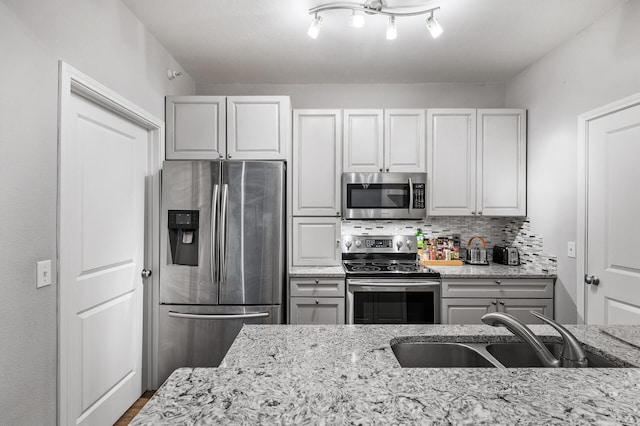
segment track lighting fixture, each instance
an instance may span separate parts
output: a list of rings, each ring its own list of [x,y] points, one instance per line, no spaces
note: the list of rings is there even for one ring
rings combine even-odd
[[[308,36],[312,38],[312,39],[316,39],[319,33],[322,23],[322,18],[317,14],[316,14],[314,19],[311,24],[307,32]]]
[[[426,21],[428,30],[434,39],[441,35],[443,31],[441,26],[434,16],[434,11],[439,9],[439,7],[424,6],[422,8],[410,6],[387,7],[385,0],[367,0],[363,3],[352,3],[348,2],[340,3],[330,3],[322,5],[309,9],[309,14],[315,16],[310,27],[307,34],[312,38],[317,38],[320,28],[322,20],[319,13],[337,10],[343,10],[352,11],[349,20],[349,25],[354,28],[362,28],[365,23],[365,15],[355,12],[363,12],[369,15],[383,15],[389,18],[386,34],[387,40],[393,40],[397,38],[397,27],[396,18],[401,17],[407,17],[430,14]],[[426,1],[428,5],[434,1]]]

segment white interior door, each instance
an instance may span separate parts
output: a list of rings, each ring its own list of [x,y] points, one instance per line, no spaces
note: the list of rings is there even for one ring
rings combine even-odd
[[[640,158],[640,104],[589,120],[587,136],[587,229],[585,285],[586,301],[586,322],[590,324],[640,324],[640,250],[637,245],[640,240],[640,199],[638,188],[640,181],[640,168],[637,163]],[[593,279],[600,283],[587,284]]]
[[[145,225],[145,178],[147,171],[149,136],[148,131],[120,115],[78,95],[71,93],[67,111],[63,110],[68,131],[61,139],[60,168],[60,386],[61,422],[65,424],[111,425],[141,394],[142,334],[142,272],[144,259]]]

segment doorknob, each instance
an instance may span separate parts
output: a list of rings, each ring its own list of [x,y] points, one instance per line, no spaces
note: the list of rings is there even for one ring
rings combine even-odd
[[[598,286],[600,282],[599,278],[596,276],[590,275],[592,276],[585,275],[585,276],[584,280],[586,284],[591,285]]]
[[[143,269],[141,272],[142,279],[143,278],[147,278],[151,276],[152,275],[152,271],[151,270]]]

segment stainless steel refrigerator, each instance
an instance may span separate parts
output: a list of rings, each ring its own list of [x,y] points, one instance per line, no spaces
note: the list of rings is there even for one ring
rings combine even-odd
[[[166,161],[163,166],[162,177],[160,300],[158,330],[158,384],[162,383],[175,368],[186,366],[197,367],[218,366],[243,324],[277,324],[282,322],[282,308],[285,260],[285,166],[283,162],[249,161]]]

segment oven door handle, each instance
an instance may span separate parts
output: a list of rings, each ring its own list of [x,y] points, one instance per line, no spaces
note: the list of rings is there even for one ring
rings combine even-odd
[[[357,281],[351,280],[347,282],[349,287],[385,287],[389,288],[418,287],[428,288],[433,287],[439,287],[441,282],[433,281],[414,281],[406,282],[374,281]]]

